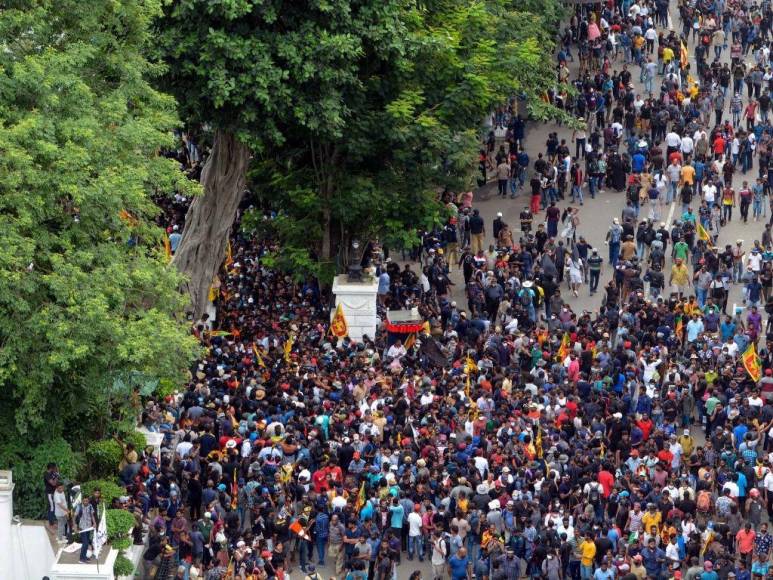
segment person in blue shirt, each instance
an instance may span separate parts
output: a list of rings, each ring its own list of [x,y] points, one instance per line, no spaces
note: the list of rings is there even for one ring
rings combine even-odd
[[[324,566],[327,540],[329,536],[329,527],[330,519],[328,514],[324,510],[316,515],[314,526],[315,540],[318,556],[318,566]]]
[[[182,236],[179,232],[179,226],[175,225],[173,227],[173,232],[169,236],[170,248],[172,253],[174,254],[178,247],[181,240]]]
[[[646,160],[644,155],[640,152],[636,152],[632,157],[631,161],[632,167],[632,171],[635,175],[643,172]]]
[[[468,576],[468,571],[469,559],[465,548],[460,548],[448,561],[451,580],[467,580]]]
[[[403,520],[405,516],[405,511],[402,505],[401,506],[397,497],[392,497],[392,504],[389,509],[390,513],[390,526],[397,535],[401,538],[403,525]]]
[[[757,277],[755,276],[746,286],[746,298],[745,302],[750,306],[760,306],[761,302],[761,298],[762,286]]]
[[[657,547],[654,538],[650,538],[647,546],[641,550],[641,554],[644,566],[648,575],[657,578],[660,574],[666,559],[665,551]]]
[[[720,330],[721,338],[723,342],[727,342],[727,340],[733,337],[735,333],[736,326],[735,324],[730,316],[726,316],[724,321],[720,324]]]

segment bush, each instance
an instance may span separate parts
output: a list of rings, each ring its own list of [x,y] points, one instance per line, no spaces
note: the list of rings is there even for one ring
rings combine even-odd
[[[107,439],[93,442],[87,448],[86,454],[90,469],[90,475],[93,477],[102,478],[115,476],[118,472],[118,468],[123,455],[121,445],[113,439]],[[144,435],[136,431],[133,431],[119,436],[124,443],[133,443],[138,454],[144,450],[147,445],[147,441]]]
[[[121,436],[121,439],[126,443],[132,443],[135,447],[135,448],[139,455],[148,445],[147,440],[144,434],[134,430],[124,436]]]
[[[106,512],[106,523],[108,540],[112,542],[116,540],[129,538],[129,532],[134,526],[136,522],[133,514],[121,509],[108,509]]]
[[[89,463],[89,469],[91,476],[99,478],[113,476],[117,474],[118,466],[122,456],[122,450],[120,445],[114,439],[107,439],[90,443],[86,451],[86,456]]]
[[[127,557],[122,554],[119,554],[116,559],[114,565],[113,573],[116,577],[121,576],[129,576],[134,574],[135,569],[133,563]]]
[[[14,509],[20,516],[30,518],[45,518],[46,504],[43,489],[43,475],[49,462],[57,463],[62,479],[75,480],[84,464],[83,454],[74,452],[71,446],[61,437],[39,445],[31,446],[24,440],[6,438],[0,448],[0,465],[12,470],[15,484],[14,495]]]
[[[86,482],[81,485],[81,493],[83,497],[91,496],[97,487],[101,490],[104,503],[108,506],[110,506],[113,500],[121,496],[126,495],[126,490],[114,481],[104,479],[106,480],[94,480]]]

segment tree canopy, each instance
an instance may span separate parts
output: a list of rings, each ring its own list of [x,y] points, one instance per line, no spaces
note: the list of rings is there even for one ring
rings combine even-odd
[[[426,227],[439,219],[441,208],[436,201],[438,189],[469,187],[481,123],[492,107],[522,93],[538,117],[559,114],[536,98],[554,85],[551,56],[559,5],[555,2],[515,2],[508,0],[322,0],[307,2],[248,0],[215,3],[193,0],[170,2],[157,26],[160,53],[170,66],[162,84],[179,99],[184,120],[191,126],[231,133],[253,153],[249,183],[262,203],[280,212],[270,234],[280,237],[283,252],[275,258],[277,264],[320,274],[320,264],[329,266],[353,236],[380,236],[394,245],[412,241],[412,227]],[[221,188],[213,196],[228,196]],[[219,265],[224,250],[215,256]]]
[[[157,154],[161,148],[171,146],[177,120],[174,100],[154,89],[148,82],[156,69],[142,54],[148,39],[148,24],[161,8],[157,2],[44,0],[7,5],[0,13],[0,38],[5,39],[0,55],[0,197],[2,249],[0,253],[0,381],[3,390],[0,411],[6,430],[0,449],[0,465],[21,466],[40,445],[56,456],[65,456],[61,435],[78,451],[90,441],[121,427],[115,420],[134,421],[136,409],[127,408],[138,389],[152,390],[160,379],[180,381],[198,348],[183,314],[184,301],[177,291],[180,279],[159,250],[162,231],[152,223],[159,210],[149,197],[154,193],[181,190],[193,195],[195,188],[174,163]]]

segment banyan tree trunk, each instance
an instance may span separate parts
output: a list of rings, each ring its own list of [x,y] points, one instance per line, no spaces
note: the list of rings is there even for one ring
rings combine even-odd
[[[199,319],[206,310],[210,286],[225,256],[227,239],[245,188],[246,176],[250,158],[250,151],[233,133],[218,130],[215,135],[211,153],[202,171],[201,180],[204,194],[194,199],[187,213],[183,235],[172,262],[187,278],[184,289],[188,291],[195,320]]]

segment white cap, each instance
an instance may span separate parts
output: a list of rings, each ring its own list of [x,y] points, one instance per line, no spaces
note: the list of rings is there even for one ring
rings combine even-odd
[[[503,213],[502,212],[498,212],[497,215],[497,217],[503,217]]]

